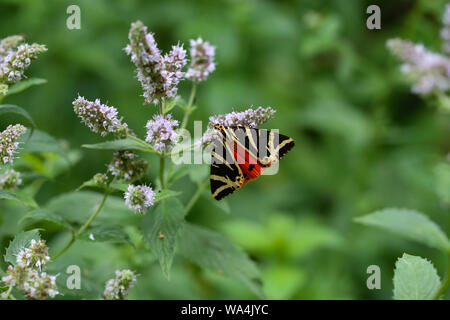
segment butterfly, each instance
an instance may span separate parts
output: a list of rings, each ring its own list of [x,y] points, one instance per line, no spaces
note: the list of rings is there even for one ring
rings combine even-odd
[[[245,185],[250,181],[254,180],[259,177],[265,168],[269,167],[273,164],[278,161],[289,151],[294,147],[294,140],[291,138],[271,130],[258,129],[238,126],[226,126],[211,123],[210,126],[216,129],[218,136],[213,143],[211,155],[210,180],[211,192],[213,199],[220,200],[231,194]]]

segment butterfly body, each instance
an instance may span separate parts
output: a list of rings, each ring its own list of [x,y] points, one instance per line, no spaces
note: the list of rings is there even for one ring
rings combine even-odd
[[[294,142],[292,138],[279,134],[274,131],[244,127],[227,127],[217,124],[213,127],[219,132],[219,138],[214,141],[211,157],[211,170],[210,179],[212,196],[217,200],[224,198],[258,177],[263,173],[264,169],[269,167],[276,162],[294,146]]]

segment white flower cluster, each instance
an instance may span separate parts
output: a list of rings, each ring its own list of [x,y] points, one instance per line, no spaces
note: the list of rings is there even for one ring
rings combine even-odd
[[[187,72],[186,73],[186,78],[196,82],[200,82],[204,81],[208,78],[209,74],[215,70],[215,64],[214,60],[215,52],[215,47],[210,45],[209,42],[205,42],[200,36],[198,39],[194,40],[195,39],[190,40],[190,49],[191,63]]]
[[[13,190],[15,189],[22,184],[22,181],[20,173],[12,169],[7,169],[4,173],[0,174],[0,190]]]
[[[173,46],[171,51],[163,56],[158,48],[155,40],[153,34],[147,32],[147,27],[140,21],[131,24],[129,35],[129,39],[130,43],[125,47],[125,52],[131,56],[131,60],[135,65],[137,69],[137,77],[140,82],[144,92],[143,94],[146,103],[152,103],[156,104],[160,103],[161,99],[172,98],[176,97],[178,83],[185,76],[181,69],[187,64],[186,56],[186,52],[182,45],[177,45]]]
[[[128,185],[128,191],[124,195],[125,202],[128,207],[132,210],[138,213],[144,213],[148,208],[154,204],[155,193],[151,187],[144,185],[140,185],[136,186],[132,185]]]
[[[435,90],[446,91],[450,88],[450,59],[440,54],[429,51],[421,44],[415,44],[408,40],[396,39],[391,39],[386,43],[391,52],[400,58],[403,62],[401,69],[402,72],[411,77],[414,82],[412,89],[413,93],[424,94],[428,94]]]
[[[37,59],[39,55],[48,49],[43,45],[34,43],[30,45],[26,43],[20,44],[23,40],[23,36],[11,36],[0,41],[0,83],[3,84],[1,90],[4,94],[7,89],[7,85],[19,82],[24,76],[24,72],[30,65],[32,61]]]
[[[107,106],[107,105],[101,103],[99,99],[97,99],[93,102],[87,100],[83,97],[80,96],[73,101],[74,111],[85,124],[87,126],[94,132],[99,133],[103,136],[107,135],[109,132],[117,135],[126,135],[128,128],[126,123],[122,124],[122,120],[118,118],[118,113],[116,108]]]
[[[134,272],[130,270],[126,269],[127,270],[116,270],[115,278],[111,279],[106,282],[105,289],[103,295],[103,299],[108,300],[123,300],[127,299],[128,294],[130,290],[134,287],[134,283],[136,282],[136,276]]]
[[[178,135],[174,130],[178,125],[178,121],[171,118],[171,113],[165,116],[157,114],[152,118],[154,119],[149,120],[146,125],[147,132],[146,141],[153,145],[154,149],[158,151],[162,151],[166,148],[170,149],[176,143],[178,139]]]
[[[10,265],[7,270],[6,275],[1,279],[5,284],[6,286],[13,287],[22,290],[29,299],[41,300],[47,297],[54,298],[58,293],[56,285],[56,276],[49,275],[45,272],[41,272],[42,267],[50,260],[48,253],[48,249],[43,240],[39,240],[37,241],[33,239],[30,243],[30,246],[21,250],[18,254],[15,266]]]
[[[12,164],[14,159],[14,155],[17,151],[19,144],[16,140],[24,133],[25,133],[26,129],[23,125],[17,124],[15,125],[10,125],[2,132],[0,132],[0,164],[5,164],[10,163]]]
[[[108,166],[108,170],[113,176],[127,180],[132,182],[137,180],[144,175],[146,171],[148,166],[148,162],[143,159],[137,159],[137,155],[133,151],[129,150],[119,150],[114,152],[113,158],[111,162]]]

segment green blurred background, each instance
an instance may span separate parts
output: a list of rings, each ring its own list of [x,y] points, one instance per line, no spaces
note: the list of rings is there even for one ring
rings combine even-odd
[[[0,5],[0,38],[13,34],[24,33],[28,41],[46,44],[49,49],[30,68],[27,74],[48,79],[48,83],[7,99],[5,103],[17,104],[28,110],[40,129],[66,142],[70,148],[82,150],[82,159],[67,172],[44,184],[37,196],[38,203],[44,203],[56,195],[73,190],[95,173],[104,171],[112,152],[81,149],[81,144],[100,142],[102,138],[90,132],[73,113],[71,102],[80,94],[89,99],[99,98],[108,104],[117,107],[127,123],[142,137],[145,133],[144,126],[153,111],[151,106],[144,106],[139,83],[135,78],[134,67],[124,52],[130,23],[139,19],[154,33],[160,48],[166,51],[178,41],[188,46],[189,39],[201,36],[217,47],[217,69],[198,91],[196,110],[191,119],[207,121],[209,115],[243,110],[249,106],[271,106],[277,110],[276,117],[266,125],[294,138],[297,146],[282,160],[278,175],[261,177],[230,198],[231,214],[222,213],[206,198],[198,202],[187,219],[220,231],[246,251],[261,269],[264,291],[269,299],[391,299],[394,262],[405,252],[431,259],[442,276],[447,264],[441,253],[390,234],[353,223],[352,218],[386,207],[403,207],[416,209],[426,213],[449,234],[449,206],[437,192],[440,174],[437,165],[450,149],[450,117],[437,112],[427,100],[413,95],[398,70],[398,62],[386,51],[385,40],[394,37],[408,38],[438,51],[440,47],[439,32],[445,1],[379,1],[345,0],[270,1],[266,0],[74,1],[50,0],[9,1],[1,0]],[[118,245],[77,243],[60,263],[61,268],[81,260],[86,275],[103,280],[112,276],[116,267],[127,267],[137,270],[140,276],[130,298],[168,299],[255,298],[242,284],[199,269],[181,258],[175,260],[171,280],[165,279],[153,257],[146,251]],[[24,225],[16,225],[24,210],[16,207],[14,219],[6,207],[0,207],[0,232],[2,253],[9,240]],[[378,3],[382,12],[382,30],[366,29],[366,7]],[[366,268],[371,264],[380,265],[382,274],[382,290],[368,290]],[[68,30],[66,9],[72,3],[81,7],[81,30]],[[57,246],[67,240],[58,231],[48,227],[44,237]],[[194,189],[191,182],[183,180],[178,186],[187,202]],[[190,92],[189,82],[181,82],[179,93],[185,97]],[[149,183],[155,177],[156,159],[148,158],[155,164],[150,170]],[[102,290],[97,282],[92,287]]]

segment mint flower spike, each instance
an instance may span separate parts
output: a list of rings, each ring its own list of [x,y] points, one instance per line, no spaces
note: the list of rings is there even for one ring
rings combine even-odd
[[[154,149],[157,151],[162,151],[166,149],[171,149],[176,143],[178,139],[179,135],[175,131],[179,124],[177,120],[172,120],[171,114],[167,114],[166,116],[160,115],[153,115],[153,119],[149,120],[146,125],[147,135],[145,141],[153,145]]]
[[[118,113],[116,108],[107,106],[107,105],[101,103],[98,98],[94,101],[90,101],[78,95],[78,98],[73,101],[74,111],[86,126],[88,126],[93,132],[98,133],[102,136],[112,133],[118,136],[123,136],[127,134],[128,130],[128,125],[118,118]]]
[[[201,82],[206,80],[210,74],[214,71],[216,66],[214,61],[215,53],[215,47],[210,45],[209,42],[204,42],[202,38],[200,37],[195,40],[194,39],[190,40],[190,49],[191,63],[187,72],[186,73],[186,78],[193,81],[197,82]]]
[[[0,43],[0,64],[2,60],[2,59],[10,53],[13,49],[17,48],[20,43],[25,39],[22,35],[12,35],[1,40]]]
[[[29,299],[40,300],[50,297],[52,298],[59,294],[56,285],[56,276],[49,275],[45,272],[40,272],[44,266],[50,259],[48,255],[48,248],[46,245],[44,240],[37,240],[32,239],[28,248],[24,248],[17,254],[15,266],[10,265],[6,271],[6,275],[1,278],[1,281],[5,283],[6,286],[15,287],[23,291],[24,295]]]
[[[137,213],[144,213],[151,206],[153,206],[154,202],[155,194],[152,188],[148,186],[144,185],[140,185],[136,186],[130,184],[128,187],[128,191],[124,194],[125,203],[129,208]]]
[[[392,53],[404,62],[401,66],[401,70],[404,74],[409,75],[414,82],[412,88],[412,92],[425,95],[435,90],[442,91],[446,91],[450,89],[450,59],[440,54],[429,51],[421,44],[415,44],[408,40],[396,39],[390,39],[387,43],[387,47]]]
[[[153,34],[148,32],[146,26],[140,21],[131,24],[128,38],[130,42],[124,49],[128,56],[130,54],[131,60],[136,67],[137,77],[141,85],[144,92],[145,103],[159,104],[162,99],[174,98],[176,96],[178,83],[183,79],[184,75],[182,68],[187,64],[186,56],[186,52],[183,47],[179,45],[173,46],[171,51],[167,54],[163,56],[158,48]]]
[[[148,165],[147,161],[143,159],[138,159],[136,154],[130,150],[119,150],[114,152],[112,160],[108,166],[108,171],[115,177],[124,179],[127,181],[133,182],[137,180],[142,177],[145,173],[147,169]]]
[[[212,116],[208,119],[214,124],[221,124],[225,126],[241,126],[253,128],[257,128],[272,118],[276,111],[270,107],[263,108],[261,106],[255,109],[250,108],[244,111],[240,112],[233,112],[216,116]]]
[[[114,279],[111,279],[106,282],[105,289],[103,295],[103,300],[123,300],[127,299],[129,291],[133,288],[136,281],[136,274],[130,270],[126,269],[124,270],[116,270],[115,275],[116,275]]]
[[[0,190],[14,190],[23,183],[22,182],[22,181],[20,172],[18,172],[12,169],[8,169],[2,174],[0,174]]]
[[[0,164],[4,164],[11,163],[12,165],[14,158],[14,154],[16,153],[19,146],[19,142],[15,141],[27,130],[24,126],[20,124],[10,125],[2,132],[0,132]]]
[[[30,45],[25,43],[18,46],[16,51],[11,49],[8,54],[4,56],[0,63],[0,83],[12,84],[20,81],[24,76],[24,72],[30,65],[32,61],[37,59],[39,55],[47,50],[46,46],[34,43]]]

